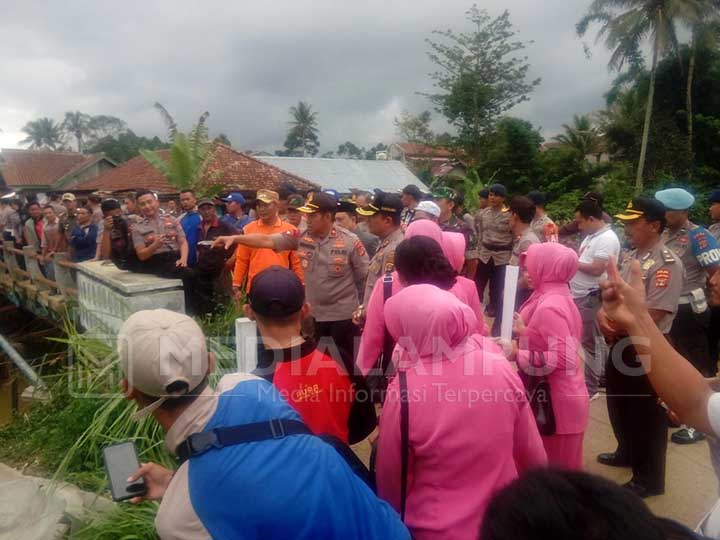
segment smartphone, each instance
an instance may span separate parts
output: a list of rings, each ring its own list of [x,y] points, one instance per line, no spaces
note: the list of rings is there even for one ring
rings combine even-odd
[[[141,478],[129,485],[127,481],[128,477],[140,467],[134,443],[132,442],[125,442],[108,446],[103,449],[103,458],[106,472],[113,500],[117,502],[128,500],[134,497],[146,494],[146,486],[143,478]]]

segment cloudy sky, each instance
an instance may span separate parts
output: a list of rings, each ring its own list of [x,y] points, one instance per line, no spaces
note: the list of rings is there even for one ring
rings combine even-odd
[[[112,2],[104,0],[34,1],[0,0],[0,147],[18,147],[24,122],[46,115],[59,120],[67,110],[121,117],[137,134],[164,136],[164,125],[151,104],[160,100],[185,129],[205,110],[210,111],[210,134],[226,133],[236,148],[272,151],[282,147],[288,119],[288,108],[299,100],[309,101],[318,112],[322,152],[348,140],[365,147],[395,139],[392,121],[404,108],[417,113],[431,105],[415,92],[432,89],[428,74],[432,69],[424,40],[433,29],[468,29],[464,15],[472,0],[267,0],[263,2],[162,0]],[[521,39],[535,41],[528,49],[532,77],[542,77],[542,83],[529,101],[512,112],[542,127],[544,135],[551,136],[575,113],[597,111],[612,77],[606,69],[608,53],[591,41],[593,56],[588,60],[573,29],[590,0],[487,0],[480,5],[496,15],[507,7]]]

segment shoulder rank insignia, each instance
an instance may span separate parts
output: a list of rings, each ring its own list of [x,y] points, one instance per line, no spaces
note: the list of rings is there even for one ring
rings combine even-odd
[[[666,248],[665,247],[662,251],[662,257],[664,262],[667,263],[672,263],[676,262],[676,258],[675,256],[670,249]]]

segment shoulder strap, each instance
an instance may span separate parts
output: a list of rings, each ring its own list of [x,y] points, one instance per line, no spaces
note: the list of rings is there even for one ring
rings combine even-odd
[[[203,432],[192,434],[175,449],[181,465],[187,459],[201,455],[213,448],[219,448],[250,442],[257,442],[270,439],[279,439],[292,435],[312,435],[312,433],[304,423],[295,420],[277,419],[272,419],[268,421],[228,427],[217,428]]]
[[[406,371],[399,371],[398,374],[399,379],[401,408],[400,413],[401,447],[401,483],[400,487],[401,491],[400,511],[401,519],[404,523],[407,498],[407,482],[409,454],[409,411]]]
[[[268,421],[249,424],[217,428],[203,432],[192,434],[175,449],[180,465],[189,459],[201,455],[214,448],[220,449],[224,447],[253,442],[275,439],[280,439],[294,435],[307,435],[316,436],[302,421],[282,419],[272,419]],[[336,437],[329,435],[323,434],[317,436],[333,448],[347,464],[354,473],[375,492],[375,487],[373,479],[365,466],[348,445]]]
[[[390,363],[394,346],[393,340],[385,323],[384,330],[383,348],[381,362],[383,370],[386,370]],[[392,295],[393,276],[391,272],[386,272],[382,279],[383,279],[383,306]]]

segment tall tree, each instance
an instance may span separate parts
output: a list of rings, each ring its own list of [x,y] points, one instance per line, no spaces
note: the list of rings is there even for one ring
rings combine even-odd
[[[110,159],[118,163],[122,163],[139,155],[141,149],[152,150],[166,149],[170,146],[161,140],[157,136],[152,139],[136,135],[132,130],[128,130],[115,136],[107,136],[100,139],[91,146],[87,146],[87,153],[103,153]]]
[[[365,148],[360,148],[350,141],[346,141],[346,142],[338,146],[336,154],[339,158],[355,159],[358,160],[363,159],[366,153]]]
[[[692,31],[690,46],[690,54],[688,62],[688,72],[686,88],[686,113],[688,137],[688,156],[691,164],[694,160],[693,140],[694,134],[693,109],[693,87],[696,64],[696,56],[698,48],[717,49],[720,38],[720,0],[705,0],[700,9],[699,17],[694,21],[689,21]],[[692,166],[688,176],[692,177]]]
[[[641,147],[636,176],[636,192],[641,192],[643,188],[643,177],[652,116],[657,66],[660,58],[677,46],[676,24],[681,21],[695,20],[703,0],[594,0],[588,12],[579,22],[576,28],[579,35],[584,37],[591,24],[599,23],[600,27],[597,36],[598,41],[604,39],[606,47],[613,52],[608,65],[610,69],[620,71],[627,62],[640,50],[643,43],[649,38],[652,44],[652,57],[650,75],[650,84],[646,106]]]
[[[313,111],[310,104],[300,101],[297,105],[290,108],[291,120],[285,143],[286,152],[290,155],[299,155],[303,157],[317,155],[319,148],[317,113]]]
[[[69,111],[65,113],[65,117],[61,128],[69,135],[75,137],[78,152],[83,153],[83,138],[90,133],[90,115],[76,111]]]
[[[440,68],[430,75],[438,92],[426,95],[435,105],[437,110],[446,117],[448,121],[458,129],[458,141],[472,161],[479,162],[483,140],[493,129],[499,118],[506,112],[520,103],[529,100],[529,94],[540,83],[540,79],[528,80],[529,65],[526,57],[519,56],[529,43],[515,41],[516,34],[512,27],[509,12],[505,11],[499,17],[493,18],[475,5],[467,13],[467,18],[473,26],[472,32],[458,33],[451,30],[433,32],[442,41],[425,40],[430,47],[429,58]]]
[[[600,153],[601,141],[598,130],[593,124],[589,115],[574,115],[573,121],[573,125],[563,124],[564,133],[555,137],[554,140],[575,151],[582,161],[589,155],[595,156]]]
[[[434,142],[434,134],[430,127],[431,119],[431,115],[430,111],[424,111],[417,115],[415,115],[404,109],[399,116],[394,119],[394,125],[399,136],[405,141],[411,143],[418,143],[430,145]]]
[[[28,136],[18,144],[28,144],[33,149],[47,148],[54,150],[60,150],[63,146],[64,142],[62,126],[48,117],[44,117],[33,121],[29,121],[21,130]]]

